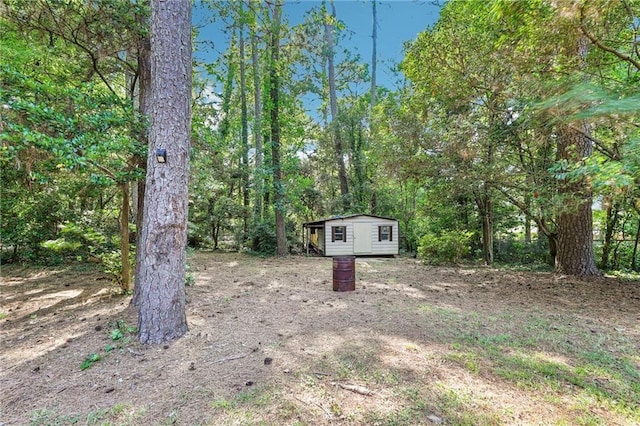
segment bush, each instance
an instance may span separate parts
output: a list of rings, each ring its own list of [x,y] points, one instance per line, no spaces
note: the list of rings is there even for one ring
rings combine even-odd
[[[100,258],[102,265],[102,270],[110,277],[111,281],[117,284],[121,287],[123,287],[122,264],[122,258],[121,251],[119,249],[101,254]],[[135,247],[130,246],[129,257],[129,261],[130,265],[135,265],[135,255],[136,257]]]
[[[422,260],[431,264],[448,263],[454,263],[458,262],[470,254],[470,247],[472,232],[452,231],[443,231],[440,235],[426,234],[419,240],[418,249],[418,257]]]
[[[251,248],[253,252],[264,255],[273,255],[276,251],[276,239],[275,224],[269,221],[262,221],[254,224],[250,230]]]
[[[523,265],[539,263],[547,263],[549,252],[547,238],[540,238],[530,243],[512,238],[495,239],[494,249],[495,251],[495,261],[510,264],[521,264]]]

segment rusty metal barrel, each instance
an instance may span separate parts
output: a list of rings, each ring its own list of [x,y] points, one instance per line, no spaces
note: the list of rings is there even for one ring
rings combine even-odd
[[[335,256],[333,259],[333,291],[337,291],[341,292],[346,291],[355,291],[355,256]]]

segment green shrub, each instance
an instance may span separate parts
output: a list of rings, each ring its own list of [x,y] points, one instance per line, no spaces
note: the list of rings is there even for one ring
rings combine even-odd
[[[123,284],[121,250],[117,249],[104,253],[99,256],[102,264],[102,270],[109,275],[112,281],[120,286]],[[130,265],[135,265],[135,247],[130,246],[129,257],[129,261]]]
[[[494,243],[494,247],[495,261],[510,264],[518,264],[525,265],[537,263],[542,264],[546,263],[549,252],[547,238],[539,238],[527,244],[524,240],[520,240],[510,237],[506,238],[496,239]]]
[[[440,235],[426,234],[419,240],[418,249],[418,257],[423,261],[434,264],[445,263],[454,263],[458,262],[469,255],[471,249],[470,244],[473,233],[461,231],[443,231]]]
[[[251,249],[258,254],[267,255],[273,255],[276,251],[276,239],[275,224],[270,221],[262,221],[257,223],[250,229]]]
[[[66,222],[58,227],[58,238],[44,241],[40,244],[42,248],[49,252],[65,257],[83,260],[92,257],[99,257],[101,253],[116,247],[114,238],[106,238],[104,230],[99,230],[88,225],[70,222]]]

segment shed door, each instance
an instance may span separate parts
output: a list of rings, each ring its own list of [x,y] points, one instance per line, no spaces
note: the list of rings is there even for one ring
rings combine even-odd
[[[372,240],[371,223],[359,223],[355,222],[353,229],[353,242],[354,254],[368,254],[372,253]]]

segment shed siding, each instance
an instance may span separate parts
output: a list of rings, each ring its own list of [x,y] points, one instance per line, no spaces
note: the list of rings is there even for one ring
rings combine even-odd
[[[364,215],[342,219],[327,220],[325,224],[325,256],[354,255],[354,230],[353,223],[367,223],[371,224],[371,253],[365,254],[378,255],[391,255],[398,254],[399,229],[397,221],[373,217]],[[346,234],[347,238],[346,242],[342,241],[331,242],[331,226],[346,226]],[[383,225],[388,225],[392,226],[392,241],[378,241],[378,227]]]

